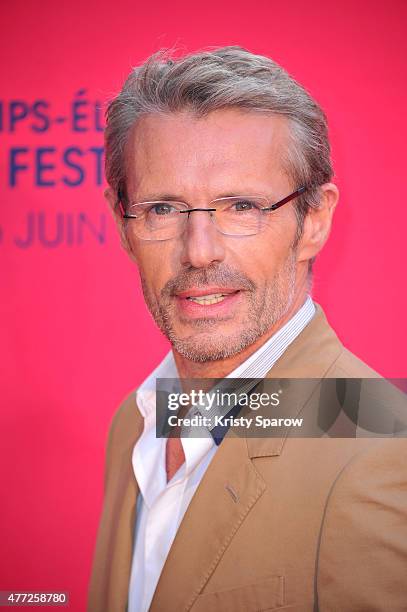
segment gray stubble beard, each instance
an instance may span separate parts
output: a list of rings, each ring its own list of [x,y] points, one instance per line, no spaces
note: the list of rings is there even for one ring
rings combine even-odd
[[[206,270],[195,270],[190,273],[181,275],[180,283],[177,278],[169,282],[163,290],[161,303],[157,304],[150,292],[142,275],[141,280],[144,297],[148,308],[156,324],[172,345],[175,350],[187,359],[198,363],[223,360],[236,355],[248,347],[278,324],[290,309],[295,297],[296,265],[296,250],[291,248],[290,255],[268,284],[266,284],[260,294],[253,282],[228,268]],[[244,330],[234,334],[218,335],[217,328],[219,322],[215,320],[199,319],[189,323],[198,331],[185,338],[179,338],[174,330],[173,319],[173,302],[171,302],[171,293],[174,289],[183,290],[193,274],[194,282],[198,278],[214,284],[226,284],[228,280],[245,281],[248,300],[248,309],[247,324]]]

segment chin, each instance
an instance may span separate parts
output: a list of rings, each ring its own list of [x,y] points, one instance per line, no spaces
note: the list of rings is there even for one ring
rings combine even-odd
[[[250,330],[235,330],[223,333],[217,326],[213,325],[213,332],[198,332],[185,337],[181,337],[173,335],[167,336],[175,350],[185,358],[198,363],[221,361],[234,356],[238,354],[257,340],[258,334]]]

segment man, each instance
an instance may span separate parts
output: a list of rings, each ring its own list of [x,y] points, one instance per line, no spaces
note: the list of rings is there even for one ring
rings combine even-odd
[[[89,611],[254,611],[278,609],[340,611],[407,610],[406,446],[403,439],[295,438],[287,428],[276,437],[234,436],[232,428],[218,436],[210,427],[206,438],[156,438],[156,378],[308,379],[312,391],[289,403],[292,415],[310,412],[310,396],[316,397],[314,379],[367,378],[378,376],[343,347],[318,306],[309,297],[313,261],[328,238],[337,200],[324,113],[305,90],[272,61],[234,46],[175,59],[158,54],[133,71],[107,113],[106,150],[107,198],[114,213],[124,247],[139,269],[145,300],[154,320],[172,344],[172,351],[117,413],[111,426],[107,452],[104,508],[99,532],[89,596]]]

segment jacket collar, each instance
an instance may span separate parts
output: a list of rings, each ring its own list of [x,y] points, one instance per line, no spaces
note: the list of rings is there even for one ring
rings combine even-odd
[[[276,379],[277,384],[280,379],[296,378],[304,379],[304,390],[300,397],[294,393],[291,397],[286,398],[287,410],[286,417],[296,417],[322,378],[326,377],[328,372],[343,351],[344,347],[329,324],[320,305],[316,304],[316,314],[302,332],[289,346],[285,352],[266,375],[265,379]],[[250,458],[280,455],[289,431],[288,427],[284,429],[281,437],[247,438],[248,454]]]

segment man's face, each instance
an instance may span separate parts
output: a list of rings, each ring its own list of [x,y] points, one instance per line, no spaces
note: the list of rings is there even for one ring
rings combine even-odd
[[[183,235],[164,241],[145,241],[135,237],[133,221],[128,221],[125,230],[129,248],[138,265],[146,302],[157,324],[179,353],[193,361],[207,361],[227,358],[238,353],[264,336],[288,311],[296,295],[297,254],[293,246],[298,225],[292,202],[267,215],[266,227],[259,234],[247,236],[230,236],[219,233],[208,212],[196,212],[189,215]],[[175,199],[187,203],[190,207],[207,208],[212,200],[223,196],[240,195],[264,195],[273,203],[290,194],[298,185],[292,185],[282,163],[288,149],[288,125],[284,117],[228,109],[213,112],[203,118],[197,118],[187,111],[165,115],[152,115],[142,118],[133,129],[126,148],[127,197],[131,203],[164,199]]]

